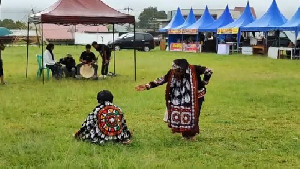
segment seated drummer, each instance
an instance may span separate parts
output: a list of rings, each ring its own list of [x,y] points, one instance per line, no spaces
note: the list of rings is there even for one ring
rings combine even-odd
[[[74,59],[71,54],[67,54],[66,57],[60,59],[60,63],[65,66],[63,68],[66,78],[67,77],[75,77],[76,69],[76,64]]]
[[[81,66],[85,65],[86,64],[91,65],[94,69],[94,78],[97,78],[97,74],[98,66],[96,63],[97,59],[94,53],[92,52],[91,51],[91,45],[87,44],[86,47],[86,51],[82,52],[82,53],[79,60],[80,60],[81,63],[77,65],[77,75],[80,75],[80,70]]]

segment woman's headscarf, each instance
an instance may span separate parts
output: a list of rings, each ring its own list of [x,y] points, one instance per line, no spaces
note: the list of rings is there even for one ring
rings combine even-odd
[[[176,69],[180,68],[180,69],[184,70],[188,69],[189,65],[188,61],[185,59],[177,59],[173,61],[172,69]]]
[[[51,44],[51,43],[47,45],[46,48],[50,53],[52,56],[52,60],[54,60],[54,55],[52,51],[52,48],[54,48],[54,44]]]

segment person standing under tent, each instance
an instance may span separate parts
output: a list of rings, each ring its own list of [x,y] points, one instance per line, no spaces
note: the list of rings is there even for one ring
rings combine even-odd
[[[98,44],[95,40],[92,44],[92,45],[96,50],[97,51],[99,52],[102,58],[102,64],[101,73],[103,77],[103,78],[107,78],[106,77],[108,73],[109,64],[111,55],[111,50],[108,46],[103,44]]]
[[[204,100],[204,96],[206,93],[206,85],[208,84],[212,74],[213,73],[211,69],[202,66],[194,65],[189,64],[186,59],[177,59],[173,61],[172,67],[167,74],[147,84],[140,85],[136,87],[136,91],[142,91],[157,87],[166,83],[166,92],[165,96],[167,109],[167,119],[168,125],[172,130],[173,133],[181,133],[183,138],[190,140],[195,140],[195,136],[199,133],[199,127],[198,123],[202,104]],[[200,75],[204,75],[203,80],[202,80]]]
[[[4,85],[6,84],[4,80],[4,76],[3,65],[2,56],[2,52],[5,48],[4,44],[1,42],[0,43],[0,82],[3,86]]]

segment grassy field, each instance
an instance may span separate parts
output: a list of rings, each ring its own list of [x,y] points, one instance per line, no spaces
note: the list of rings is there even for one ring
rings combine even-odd
[[[147,53],[137,52],[137,63],[138,81],[134,82],[133,55],[133,50],[117,52],[116,67],[117,77],[98,81],[65,79],[59,81],[55,80],[46,81],[44,86],[41,80],[36,79],[37,66],[35,56],[42,50],[37,47],[30,47],[29,78],[25,79],[26,47],[8,47],[3,53],[5,72],[8,85],[0,87],[0,168],[12,167],[25,168],[194,168],[300,168],[300,146],[300,60],[274,60],[259,56],[244,56],[240,55],[222,56],[214,54],[196,54],[163,52],[156,50]],[[134,87],[139,84],[148,82],[165,74],[171,66],[171,61],[176,58],[186,58],[192,64],[199,64],[212,68],[214,71],[203,108],[200,120],[201,133],[197,138],[197,142],[189,142],[181,139],[181,135],[173,134],[162,120],[165,109],[164,100],[164,86],[146,92],[135,92]],[[74,140],[72,134],[79,128],[89,112],[96,106],[96,93],[103,89],[110,89],[115,96],[115,104],[119,105],[125,113],[129,128],[134,132],[133,144],[127,146],[110,143],[103,146],[99,146]],[[84,47],[63,47],[57,46],[54,52],[57,59],[69,52],[77,58]]]

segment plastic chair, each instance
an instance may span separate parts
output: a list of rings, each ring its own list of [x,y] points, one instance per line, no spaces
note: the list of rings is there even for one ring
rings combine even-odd
[[[43,67],[42,59],[42,55],[36,55],[37,60],[38,64],[37,77],[38,78],[40,78],[42,76],[43,70],[44,68],[46,70],[47,76],[46,77],[48,81],[50,77],[50,69],[46,67],[46,68]]]

